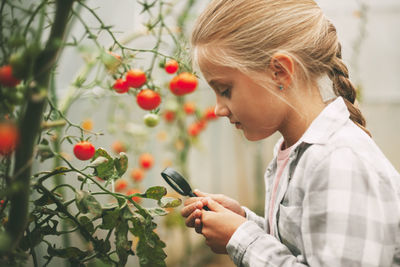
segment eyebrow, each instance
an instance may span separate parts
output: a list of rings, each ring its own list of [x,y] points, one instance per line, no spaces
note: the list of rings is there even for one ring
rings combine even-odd
[[[225,82],[217,79],[213,79],[209,81],[208,80],[208,84],[212,86],[224,85],[229,84],[229,82]]]

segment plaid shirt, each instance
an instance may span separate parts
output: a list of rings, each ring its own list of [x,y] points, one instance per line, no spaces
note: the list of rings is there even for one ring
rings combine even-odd
[[[349,113],[343,99],[339,97],[327,106],[314,121],[302,137],[293,147],[286,166],[279,183],[276,200],[273,204],[273,220],[274,236],[268,234],[270,228],[267,218],[269,211],[272,186],[276,175],[276,154],[282,138],[275,148],[275,158],[268,167],[265,174],[266,193],[265,218],[260,217],[246,208],[247,221],[238,228],[231,238],[227,246],[228,254],[237,266],[248,266],[252,267],[269,266],[354,266],[370,267],[400,266],[400,228],[400,175],[388,161],[370,137],[366,134],[349,119]]]

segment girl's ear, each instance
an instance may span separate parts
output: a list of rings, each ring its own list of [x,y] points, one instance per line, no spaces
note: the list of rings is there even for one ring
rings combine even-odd
[[[272,57],[270,62],[270,66],[269,67],[273,73],[273,79],[277,84],[279,86],[283,86],[283,88],[287,88],[291,85],[293,77],[294,69],[294,64],[293,59],[289,56],[282,53],[275,53]]]

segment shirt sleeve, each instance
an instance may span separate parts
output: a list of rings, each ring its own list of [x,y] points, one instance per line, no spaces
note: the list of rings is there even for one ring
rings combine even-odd
[[[246,207],[242,206],[246,214],[246,218],[247,220],[255,222],[260,228],[264,229],[265,219],[266,218],[257,215],[257,214]]]
[[[264,266],[364,266],[375,267],[392,265],[399,217],[396,196],[391,184],[386,182],[384,177],[380,177],[376,170],[348,149],[338,149],[315,164],[308,171],[304,170],[303,178],[304,199],[302,203],[301,232],[303,247],[303,254],[295,257],[287,247],[274,237],[265,233],[263,229],[253,221],[248,221],[243,224],[235,231],[227,245],[228,254],[237,266],[259,267]]]

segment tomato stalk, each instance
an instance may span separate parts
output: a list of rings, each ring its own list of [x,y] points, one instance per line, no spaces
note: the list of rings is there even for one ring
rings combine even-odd
[[[51,70],[54,68],[57,57],[62,48],[60,44],[63,39],[70,14],[72,9],[73,1],[57,0],[56,7],[55,17],[46,46],[39,55],[35,63],[34,83],[31,89],[33,93],[29,98],[23,112],[22,118],[20,122],[20,131],[21,135],[20,144],[15,153],[15,164],[14,175],[12,183],[18,187],[18,193],[12,195],[9,216],[9,222],[7,225],[7,232],[11,240],[8,249],[11,251],[15,249],[19,242],[27,225],[31,170],[34,146],[40,131],[41,122],[46,103],[45,98],[49,85]]]

